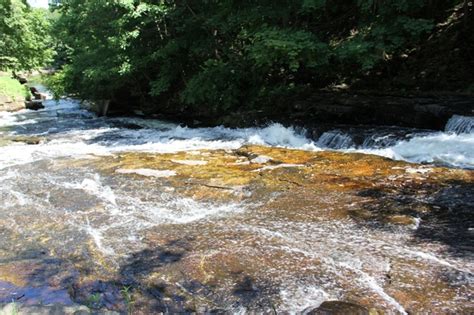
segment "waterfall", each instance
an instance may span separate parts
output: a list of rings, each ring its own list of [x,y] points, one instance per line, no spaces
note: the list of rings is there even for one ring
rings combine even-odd
[[[466,133],[467,134],[474,133],[474,116],[468,116],[454,115],[447,123],[445,128],[445,132],[449,132],[458,134],[462,134]]]
[[[318,146],[327,148],[336,149],[347,149],[355,146],[353,139],[347,134],[341,131],[337,130],[333,130],[331,131],[324,132],[318,140],[317,143]]]
[[[392,134],[380,135],[374,134],[376,135],[370,135],[365,138],[363,144],[362,143],[362,148],[366,149],[377,148],[384,148],[389,147],[395,145],[400,141],[405,139],[403,137]]]

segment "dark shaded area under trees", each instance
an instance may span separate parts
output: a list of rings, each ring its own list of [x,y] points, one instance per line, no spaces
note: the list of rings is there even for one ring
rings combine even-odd
[[[56,8],[61,14],[54,28],[58,47],[57,65],[61,70],[48,81],[57,95],[72,94],[88,100],[110,100],[110,111],[121,114],[139,110],[146,115],[187,122],[200,121],[204,124],[246,125],[272,119],[277,120],[288,119],[295,110],[303,117],[315,110],[311,99],[321,99],[321,93],[350,93],[357,91],[377,91],[377,94],[418,95],[427,91],[472,94],[474,87],[472,2],[463,0],[344,0],[240,1],[231,0],[135,1],[131,0],[101,1],[65,0]],[[345,123],[338,114],[331,118],[334,122]],[[443,124],[437,120],[431,128]]]

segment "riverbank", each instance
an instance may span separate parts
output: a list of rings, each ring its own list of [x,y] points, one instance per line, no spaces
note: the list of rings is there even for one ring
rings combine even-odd
[[[275,103],[264,106],[257,110],[243,108],[234,112],[210,112],[203,109],[196,110],[182,105],[165,105],[155,106],[155,111],[148,111],[138,106],[134,107],[134,103],[111,101],[98,103],[94,106],[86,107],[100,114],[104,114],[104,107],[99,104],[107,104],[108,116],[120,116],[137,115],[141,117],[160,119],[184,124],[190,127],[211,127],[222,126],[236,128],[256,127],[277,122],[287,126],[299,126],[311,131],[316,136],[338,125],[392,126],[433,130],[443,130],[449,119],[455,115],[468,116],[474,116],[474,96],[469,94],[455,93],[419,92],[386,94],[376,91],[315,91],[295,98],[281,99]]]
[[[454,115],[474,116],[474,96],[462,94],[412,93],[385,94],[380,92],[370,91],[347,92],[343,91],[334,92],[328,91],[320,91],[296,99],[282,100],[278,103],[259,111],[244,111],[240,113],[234,113],[226,116],[203,119],[206,123],[213,123],[229,126],[238,127],[271,122],[281,122],[287,125],[299,125],[317,131],[321,126],[342,125],[396,126],[401,127],[437,130],[443,130],[449,119]]]
[[[20,110],[25,108],[25,102],[32,97],[27,87],[21,84],[18,80],[11,78],[11,76],[1,72],[0,77],[0,111],[11,111],[9,112]]]
[[[47,98],[46,94],[42,93],[35,87],[36,83],[31,82],[24,76],[14,78],[5,73],[0,73],[0,112],[13,112],[25,109],[36,110],[44,108],[43,101]]]

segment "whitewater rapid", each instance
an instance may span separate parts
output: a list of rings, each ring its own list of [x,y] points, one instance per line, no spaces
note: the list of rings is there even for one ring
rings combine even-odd
[[[133,117],[111,118],[98,117],[80,108],[80,104],[77,100],[65,99],[58,102],[50,100],[45,102],[45,109],[35,112],[27,110],[14,113],[0,113],[0,136],[8,137],[21,136],[39,137],[40,143],[34,146],[25,145],[20,142],[3,146],[0,152],[0,168],[60,157],[86,157],[90,155],[109,155],[119,152],[135,152],[168,153],[206,149],[236,149],[247,144],[282,147],[312,151],[331,150],[379,155],[392,159],[424,164],[432,164],[470,169],[474,169],[474,130],[473,117],[454,116],[448,123],[444,132],[426,131],[417,133],[412,131],[404,133],[394,127],[376,130],[366,135],[362,144],[356,145],[352,133],[338,129],[325,132],[315,140],[308,138],[305,130],[292,127],[286,127],[278,123],[271,124],[265,127],[233,129],[224,127],[204,128],[191,128],[163,121]]]
[[[442,303],[442,308],[467,309],[473,267],[468,258],[450,254],[447,244],[431,241],[414,243],[414,233],[430,224],[418,212],[404,216],[412,220],[406,225],[386,224],[380,229],[345,214],[373,212],[367,205],[376,201],[382,210],[387,198],[377,201],[378,190],[342,190],[349,179],[336,175],[330,189],[318,180],[299,194],[300,186],[286,192],[289,186],[279,183],[263,195],[257,188],[232,181],[221,183],[196,175],[199,169],[213,176],[219,172],[228,172],[233,179],[244,174],[230,172],[242,165],[260,165],[248,174],[280,177],[279,172],[288,176],[309,166],[299,160],[273,164],[272,157],[263,154],[249,155],[244,159],[235,152],[207,152],[202,150],[234,150],[250,144],[313,151],[330,150],[376,154],[398,160],[474,169],[472,117],[453,116],[443,132],[409,130],[393,127],[371,128],[355,131],[338,129],[328,130],[311,139],[308,131],[275,123],[261,128],[190,128],[173,123],[135,117],[103,118],[81,109],[78,100],[65,99],[58,102],[47,100],[43,110],[0,114],[0,226],[3,230],[0,245],[3,257],[23,257],[15,251],[35,249],[76,263],[102,277],[109,273],[126,284],[129,276],[140,282],[143,270],[157,271],[143,277],[147,280],[157,280],[184,288],[188,278],[206,279],[220,270],[219,264],[232,271],[232,275],[225,275],[212,293],[225,292],[221,305],[233,312],[251,313],[253,305],[277,301],[273,309],[285,313],[301,313],[319,307],[323,302],[361,297],[391,313],[408,313],[412,300]],[[413,173],[426,177],[433,171],[430,167],[404,165],[392,184],[393,177],[380,176],[366,179],[369,188],[377,177],[395,188]],[[438,289],[434,284],[441,271],[457,277]],[[405,297],[396,293],[425,287],[429,293]],[[254,277],[239,290],[238,272]],[[232,296],[238,294],[259,300],[235,304]],[[173,153],[187,151],[166,158],[128,153]],[[410,196],[408,192],[396,200],[401,211]],[[213,166],[216,157],[229,162],[226,168]],[[361,187],[358,175],[349,180],[349,186]],[[427,208],[441,195],[422,201]],[[192,294],[199,299],[208,293],[199,291]],[[94,288],[85,293],[87,298],[97,293]],[[390,285],[392,275],[401,282]],[[209,193],[210,197],[200,198],[200,192]],[[341,168],[338,160],[332,170]],[[133,163],[124,163],[130,157]]]

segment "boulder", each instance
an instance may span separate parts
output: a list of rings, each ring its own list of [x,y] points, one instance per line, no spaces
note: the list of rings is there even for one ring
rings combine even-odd
[[[369,315],[370,313],[368,309],[364,307],[357,304],[339,301],[325,301],[317,308],[308,312],[307,314],[316,315],[343,315],[347,314],[362,315]]]
[[[4,95],[0,95],[0,111],[6,111],[11,112],[20,110],[25,108],[25,106],[24,101],[22,101],[16,100]]]
[[[43,315],[58,314],[81,315],[85,315],[92,314],[91,310],[86,306],[74,304],[69,306],[57,304],[47,305],[43,305],[39,304],[35,305],[29,305],[18,303],[12,302],[12,303],[0,305],[0,314],[16,314],[20,315],[25,314],[32,314]],[[114,312],[103,312],[103,314],[117,314]]]
[[[31,93],[33,94],[38,93],[39,93],[39,92],[36,87],[33,86],[29,88]]]
[[[14,136],[10,137],[7,137],[4,139],[13,142],[21,142],[30,145],[36,145],[44,141],[44,139],[39,137],[29,136]]]
[[[37,99],[30,101],[26,101],[25,103],[25,107],[28,109],[32,110],[36,110],[43,109],[44,107],[43,103],[42,105],[42,100],[38,100]]]
[[[46,100],[46,96],[40,92],[38,91],[36,87],[30,87],[30,91],[33,96],[35,100]]]

